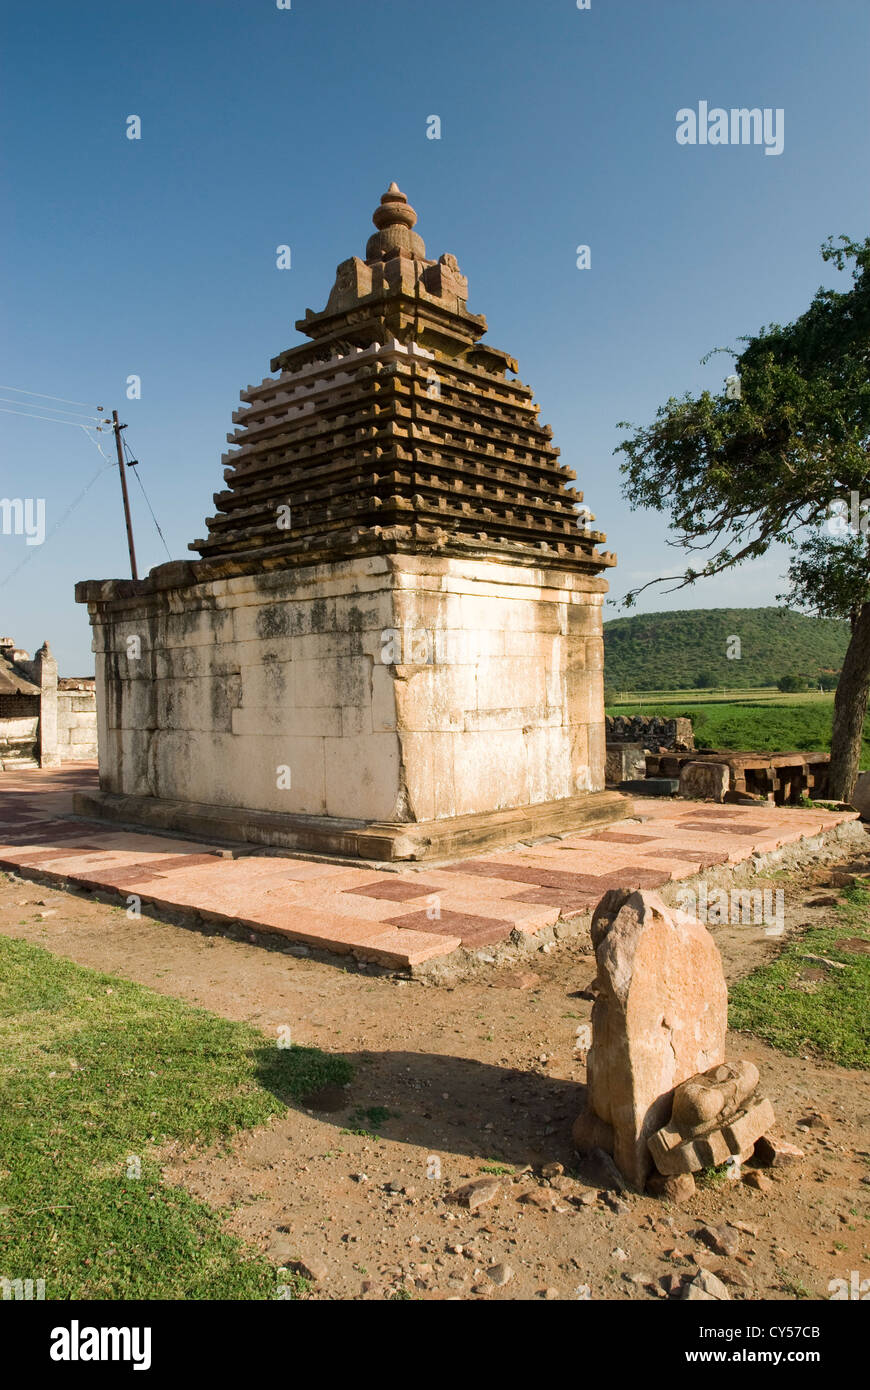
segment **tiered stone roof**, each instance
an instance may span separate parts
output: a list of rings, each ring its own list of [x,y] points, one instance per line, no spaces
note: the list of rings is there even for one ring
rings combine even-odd
[[[190,545],[205,559],[238,563],[298,563],[392,549],[479,553],[530,563],[550,563],[595,574],[616,560],[594,548],[606,538],[576,515],[583,494],[567,486],[577,475],[559,462],[550,427],[540,424],[531,389],[513,377],[518,365],[506,352],[480,343],[487,321],[467,309],[468,285],[452,254],[429,261],[405,195],[393,183],[372,217],[378,231],[368,240],[365,260],[354,257],[341,264],[325,310],[307,315],[295,326],[313,341],[284,351],[270,363],[275,376],[240,393],[244,406],[234,414],[233,451],[224,455],[226,490],[214,495],[218,513],[207,520],[208,536]]]

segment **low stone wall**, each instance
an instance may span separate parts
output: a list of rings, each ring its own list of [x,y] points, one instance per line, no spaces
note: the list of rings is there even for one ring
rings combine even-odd
[[[606,716],[606,743],[638,743],[651,752],[663,750],[694,751],[694,740],[692,722],[689,718],[669,718],[639,715],[635,716]]]
[[[5,717],[5,710],[0,717],[0,769],[18,762],[30,762],[36,759],[38,746],[38,713],[23,714],[18,717]],[[30,697],[21,697],[22,701],[34,706],[39,703]]]
[[[94,682],[81,682],[64,690],[65,681],[61,681],[57,696],[57,752],[61,762],[72,761],[93,761],[97,759],[97,720],[95,690]]]

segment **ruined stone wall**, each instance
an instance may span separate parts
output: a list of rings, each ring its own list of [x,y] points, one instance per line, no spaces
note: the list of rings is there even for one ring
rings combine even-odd
[[[0,767],[4,768],[18,762],[30,762],[36,759],[38,747],[39,701],[37,696],[18,695],[0,696]]]
[[[57,752],[61,762],[72,761],[95,761],[98,755],[96,698],[93,684],[74,689],[58,689],[57,732]]]
[[[608,716],[606,720],[606,738],[608,743],[617,742],[638,743],[650,751],[668,750],[693,751],[695,747],[692,722],[689,718],[669,718],[639,715],[635,716]]]
[[[604,748],[601,611],[604,580],[550,568],[534,569],[484,560],[391,554],[224,579],[122,597],[109,583],[104,601],[90,601],[97,674],[101,790],[256,810],[371,820],[426,820],[536,804],[604,788]]]

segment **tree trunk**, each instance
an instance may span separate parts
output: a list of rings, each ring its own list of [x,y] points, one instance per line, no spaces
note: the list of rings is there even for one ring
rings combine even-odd
[[[833,800],[848,802],[853,794],[859,768],[864,724],[870,692],[870,602],[863,604],[855,622],[835,695],[831,755],[827,795]]]

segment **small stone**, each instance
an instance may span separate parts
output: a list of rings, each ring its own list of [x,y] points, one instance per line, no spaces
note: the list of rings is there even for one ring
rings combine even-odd
[[[618,1197],[609,1192],[602,1193],[602,1200],[612,1211],[618,1215],[625,1215],[630,1213],[631,1209],[630,1205]]]
[[[598,1193],[593,1191],[585,1191],[575,1200],[582,1206],[587,1207],[596,1205],[598,1201]]]
[[[730,1301],[730,1296],[725,1286],[719,1278],[709,1270],[701,1269],[698,1274],[683,1288],[681,1299],[690,1301],[709,1300]]]
[[[621,1262],[622,1262],[628,1259],[626,1252],[620,1247],[618,1247],[612,1251],[612,1258],[614,1258]]]
[[[322,1260],[315,1258],[296,1261],[294,1267],[296,1271],[304,1277],[315,1282],[323,1282],[328,1276],[328,1267]]]
[[[559,1290],[554,1287],[548,1287],[544,1292],[544,1298],[548,1301],[554,1301],[560,1298]]]
[[[467,1207],[471,1210],[475,1210],[481,1206],[492,1201],[498,1194],[500,1190],[500,1183],[491,1178],[481,1178],[469,1182],[452,1193],[449,1199]]]
[[[761,1192],[769,1192],[773,1186],[769,1178],[757,1171],[749,1171],[743,1175],[743,1184]]]
[[[813,1130],[826,1130],[831,1128],[832,1124],[831,1117],[822,1112],[811,1112],[800,1122],[800,1126]]]
[[[513,1269],[508,1265],[503,1263],[499,1263],[487,1269],[486,1274],[494,1285],[501,1287],[507,1284],[513,1277]]]
[[[754,1152],[755,1160],[765,1167],[781,1167],[790,1165],[805,1157],[804,1151],[797,1147],[783,1140],[771,1135],[765,1135],[756,1142]]]
[[[647,1191],[652,1195],[677,1204],[682,1204],[688,1201],[695,1195],[696,1189],[695,1179],[691,1173],[684,1173],[668,1176],[654,1172],[647,1182]]]
[[[728,1257],[736,1255],[739,1249],[739,1236],[727,1227],[727,1226],[703,1226],[698,1233],[699,1238],[716,1254]]]
[[[564,1175],[564,1167],[561,1163],[555,1162],[546,1165],[542,1168],[541,1172],[543,1179],[550,1179]]]
[[[753,1287],[752,1280],[740,1269],[730,1267],[723,1271],[722,1276],[724,1281],[733,1286],[745,1289],[749,1289]]]
[[[556,1204],[556,1195],[548,1189],[533,1189],[522,1194],[519,1199],[521,1203],[535,1207],[543,1211],[552,1211]]]

